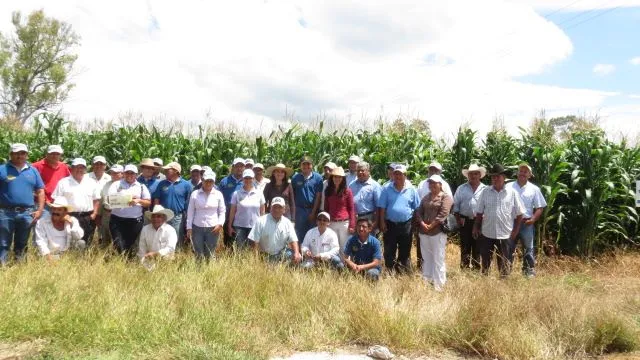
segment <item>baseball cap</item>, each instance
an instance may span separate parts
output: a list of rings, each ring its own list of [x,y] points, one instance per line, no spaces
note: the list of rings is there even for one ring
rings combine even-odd
[[[255,176],[254,171],[250,169],[247,169],[243,171],[243,178],[248,178],[246,177],[254,178]]]
[[[249,159],[245,159],[245,165],[254,165],[254,163],[253,159],[247,158]]]
[[[132,164],[129,164],[124,167],[124,172],[133,172],[137,174],[138,172],[138,170],[136,166]]]
[[[252,167],[255,169],[260,169],[264,170],[265,169],[262,163],[257,163]]]
[[[281,197],[274,197],[271,202],[271,206],[279,205],[280,206],[285,207],[285,200]]]
[[[202,171],[202,167],[199,165],[195,164],[190,167],[190,172],[197,171]]]
[[[361,161],[360,157],[356,155],[351,155],[353,156],[350,156],[348,160],[349,162],[352,161],[357,162],[357,163]]]
[[[82,166],[87,167],[87,164],[85,159],[81,158],[76,158],[72,160],[71,166],[73,167],[78,166]]]
[[[233,159],[232,165],[235,165],[240,163],[244,165],[245,164],[245,160],[242,158],[238,158],[240,157]]]
[[[107,164],[106,158],[103,156],[95,156],[92,160],[92,164],[99,163]]]
[[[211,171],[205,171],[203,175],[202,176],[203,181],[211,180],[215,181],[216,180],[216,176],[215,172]]]
[[[153,161],[153,163],[159,165],[159,166],[163,166],[163,160],[159,158],[155,158],[151,161]]]
[[[59,145],[50,145],[47,150],[47,154],[54,153],[56,153],[63,154],[63,150],[61,146]]]
[[[118,164],[113,164],[109,170],[109,172],[111,172],[122,173],[124,170],[122,165]]]
[[[443,183],[443,180],[441,176],[436,174],[434,174],[428,178],[428,181],[432,182]]]
[[[28,152],[28,150],[27,145],[20,143],[15,143],[10,146],[10,152],[14,153],[21,152],[21,151]]]
[[[335,169],[338,166],[333,162],[327,162],[324,166],[325,168],[329,168],[331,170]]]
[[[308,163],[312,164],[313,162],[313,160],[308,156],[306,155],[302,157],[300,161],[301,165],[303,163]]]
[[[168,169],[172,169],[176,170],[179,173],[181,173],[181,166],[179,163],[175,162],[171,162],[164,166],[163,165],[163,169],[167,170]]]
[[[434,161],[430,163],[429,168],[433,167],[439,170],[440,171],[442,171],[442,166],[439,162],[435,161]]]
[[[401,164],[396,164],[393,171],[396,172],[400,172],[404,174],[406,174],[407,170],[407,167],[405,165]]]

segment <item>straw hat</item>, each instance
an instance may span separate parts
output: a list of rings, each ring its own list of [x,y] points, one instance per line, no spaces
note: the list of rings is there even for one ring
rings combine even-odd
[[[155,164],[153,159],[149,158],[145,158],[141,160],[140,167],[145,166],[153,168],[158,168],[161,167]]]
[[[147,220],[151,220],[151,216],[155,214],[161,214],[165,215],[166,219],[165,221],[167,222],[174,218],[174,213],[172,210],[164,208],[162,205],[156,205],[153,207],[153,211],[146,211],[144,215]]]
[[[333,169],[330,174],[332,176],[339,176],[344,177],[346,176],[343,168],[341,167],[337,167]]]
[[[487,171],[485,167],[478,166],[477,164],[471,164],[468,169],[463,169],[462,172],[463,176],[467,177],[468,179],[468,173],[471,172],[480,172],[480,176],[481,178],[485,177]]]
[[[272,174],[274,170],[282,170],[285,172],[285,176],[287,177],[291,177],[293,173],[293,169],[290,168],[281,163],[278,163],[278,164],[268,167],[266,171],[266,176],[270,177]]]
[[[65,197],[59,196],[61,197],[56,197],[53,202],[49,206],[52,208],[66,208],[68,212],[71,212],[74,208],[70,205]]]

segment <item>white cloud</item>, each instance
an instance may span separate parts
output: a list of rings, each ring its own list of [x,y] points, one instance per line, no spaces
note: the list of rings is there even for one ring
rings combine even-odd
[[[634,99],[640,99],[640,94],[632,94],[628,95],[629,98]]]
[[[503,115],[509,128],[526,125],[539,110],[576,112],[586,108],[601,107],[611,93],[585,89],[572,89],[521,83],[517,77],[539,73],[568,57],[574,51],[571,41],[558,27],[535,12],[528,4],[490,0],[480,2],[460,0],[440,2],[340,0],[316,1],[206,1],[188,0],[180,2],[115,0],[110,2],[96,2],[52,0],[7,0],[0,2],[0,14],[7,14],[16,9],[27,11],[44,7],[46,13],[70,22],[82,37],[78,65],[82,70],[75,79],[77,85],[65,109],[71,116],[90,121],[94,118],[110,119],[129,111],[143,114],[149,119],[160,116],[188,121],[203,121],[205,112],[210,112],[211,119],[265,128],[285,115],[305,120],[321,115],[348,121],[385,116],[392,118],[401,113],[428,119],[436,134],[449,133],[466,121],[482,132],[489,128],[494,115]],[[10,28],[8,17],[0,20],[0,28]]]
[[[593,73],[599,76],[605,76],[610,74],[614,72],[615,70],[615,65],[611,64],[597,64],[592,69]]]
[[[640,56],[636,57],[635,57],[631,59],[630,60],[629,62],[633,65],[640,65]]]
[[[605,10],[615,8],[636,7],[640,6],[640,0],[623,0],[613,1],[591,0],[568,1],[550,0],[506,0],[507,2],[527,5],[539,10],[572,12],[578,11],[595,10]]]

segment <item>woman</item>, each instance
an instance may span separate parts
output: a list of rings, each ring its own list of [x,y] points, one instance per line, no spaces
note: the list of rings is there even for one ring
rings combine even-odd
[[[286,204],[284,216],[291,220],[295,219],[295,205],[293,189],[288,179],[292,176],[293,170],[287,167],[283,164],[279,163],[267,169],[267,176],[270,176],[270,182],[266,184],[264,191],[264,195],[266,202],[266,212],[269,213],[272,199],[276,197],[281,197],[285,199]]]
[[[324,211],[329,213],[332,221],[329,226],[338,236],[341,255],[344,251],[344,247],[350,235],[355,233],[356,217],[353,195],[346,183],[345,173],[342,167],[336,167],[331,172],[327,187],[325,191]]]
[[[135,249],[133,247],[143,227],[143,209],[148,208],[151,204],[151,196],[147,187],[137,181],[138,170],[135,165],[130,164],[125,166],[124,171],[124,179],[111,183],[106,191],[107,199],[104,205],[105,209],[111,209],[111,214],[109,226],[114,245],[120,254],[124,254],[131,258],[136,254]]]
[[[421,201],[420,205],[415,213],[417,223],[419,227],[419,236],[422,256],[423,260],[422,269],[424,279],[434,284],[435,291],[441,291],[446,281],[445,251],[447,239],[446,234],[442,232],[440,225],[446,220],[451,208],[453,204],[453,199],[442,190],[443,179],[438,175],[432,175],[428,180],[428,184],[430,192]]]
[[[249,169],[243,171],[243,186],[232,194],[230,203],[231,205],[227,230],[232,237],[235,233],[235,241],[237,247],[243,248],[248,246],[248,235],[259,216],[265,215],[265,199],[263,193],[254,186],[254,172]]]
[[[215,172],[206,170],[202,176],[201,188],[192,192],[188,206],[186,227],[187,231],[187,238],[191,239],[194,251],[196,255],[196,259],[199,263],[203,258],[208,262],[215,251],[218,239],[223,227],[226,209],[222,193],[215,189]]]

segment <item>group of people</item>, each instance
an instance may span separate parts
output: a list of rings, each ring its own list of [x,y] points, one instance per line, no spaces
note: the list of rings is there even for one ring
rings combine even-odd
[[[418,264],[425,279],[440,291],[446,282],[445,250],[451,221],[460,228],[461,268],[488,273],[494,254],[502,277],[510,273],[517,241],[521,240],[523,247],[523,272],[528,277],[535,276],[534,225],[541,215],[546,203],[538,187],[529,181],[533,175],[529,164],[519,164],[517,181],[507,183],[510,172],[498,163],[490,169],[491,185],[481,183],[488,170],[475,163],[460,171],[469,180],[457,188],[454,194],[442,176],[442,166],[436,161],[428,166],[426,179],[416,187],[407,178],[406,164],[388,163],[388,179],[382,186],[370,176],[371,165],[353,154],[347,161],[347,169],[330,162],[324,163],[322,175],[314,170],[314,161],[307,155],[301,159],[298,173],[281,163],[266,168],[250,159],[236,158],[230,166],[231,171],[216,184],[216,173],[209,166],[191,165],[188,179],[182,178],[182,166],[174,161],[164,165],[161,159],[143,159],[139,164],[113,165],[108,169],[104,156],[95,156],[90,164],[83,158],[72,159],[69,166],[61,160],[63,149],[58,145],[49,146],[45,159],[29,164],[27,145],[17,143],[10,146],[9,162],[0,166],[0,264],[7,264],[11,244],[18,260],[24,259],[30,231],[33,227],[33,240],[42,256],[54,260],[70,249],[85,249],[96,236],[101,246],[112,245],[118,253],[131,258],[137,256],[144,262],[154,258],[171,258],[177,249],[189,243],[198,261],[214,258],[220,235],[225,247],[237,251],[250,248],[272,261],[286,261],[308,269],[321,264],[362,274],[371,279],[378,279],[383,265],[391,272],[405,273],[411,270],[410,254],[413,240],[416,236]]]

